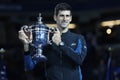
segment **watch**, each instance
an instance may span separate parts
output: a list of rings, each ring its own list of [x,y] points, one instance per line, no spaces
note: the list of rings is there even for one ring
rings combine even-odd
[[[60,42],[59,45],[60,46],[64,46],[64,42]]]

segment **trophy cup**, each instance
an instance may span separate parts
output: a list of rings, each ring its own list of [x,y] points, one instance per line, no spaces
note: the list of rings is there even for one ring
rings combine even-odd
[[[43,47],[49,44],[50,44],[49,36],[50,32],[53,32],[53,29],[50,28],[44,24],[43,24],[41,20],[42,20],[41,14],[39,14],[38,21],[36,24],[30,26],[26,26],[28,25],[22,27],[22,29],[23,29],[25,33],[31,32],[32,30],[33,39],[31,44],[30,42],[30,47],[31,45],[34,50],[31,52],[32,60],[33,58],[36,62],[36,60],[39,61],[37,60],[41,61],[45,61],[48,59],[42,54],[43,50]]]

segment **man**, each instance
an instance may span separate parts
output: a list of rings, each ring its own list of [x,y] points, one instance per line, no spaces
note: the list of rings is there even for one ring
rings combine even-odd
[[[80,65],[81,67],[82,63],[84,60],[87,53],[86,43],[83,36],[70,32],[68,27],[72,19],[71,7],[68,4],[64,3],[59,3],[61,4],[57,4],[54,11],[54,20],[56,21],[57,27],[56,25],[56,30],[53,35],[52,38],[52,44],[47,46],[44,50],[43,48],[43,54],[47,57],[47,61],[44,63],[46,64],[45,75],[48,80],[82,80],[82,75]],[[29,45],[28,47],[29,42],[32,42],[32,35],[28,40],[28,38],[24,33],[23,31],[19,31],[19,38],[23,41],[24,45],[24,49],[26,53],[27,52],[29,51]]]

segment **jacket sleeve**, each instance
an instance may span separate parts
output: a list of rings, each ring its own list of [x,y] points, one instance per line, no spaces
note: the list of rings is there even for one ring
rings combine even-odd
[[[83,36],[81,36],[78,40],[76,49],[72,49],[72,48],[65,45],[64,46],[60,46],[61,51],[62,49],[63,55],[67,55],[70,59],[76,63],[76,64],[81,65],[84,60],[87,53],[86,41],[85,40]]]
[[[32,70],[35,66],[36,64],[32,59],[31,55],[24,55],[24,67],[25,71]]]

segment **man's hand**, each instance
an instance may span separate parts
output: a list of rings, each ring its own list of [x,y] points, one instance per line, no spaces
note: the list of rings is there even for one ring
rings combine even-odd
[[[59,44],[61,41],[61,34],[58,28],[56,28],[56,30],[53,35],[52,40],[56,45],[60,45]]]
[[[32,32],[26,32],[30,34],[28,35],[22,30],[21,30],[17,33],[19,33],[18,36],[19,34],[19,38],[23,43],[24,44],[28,44],[32,42]]]
[[[32,38],[32,32],[27,32],[27,35],[24,30],[21,30],[18,32],[19,38],[23,43],[24,45],[24,50],[25,52],[29,50],[29,43],[33,42],[32,41],[33,36]]]

